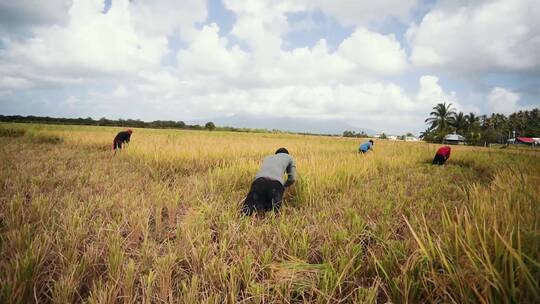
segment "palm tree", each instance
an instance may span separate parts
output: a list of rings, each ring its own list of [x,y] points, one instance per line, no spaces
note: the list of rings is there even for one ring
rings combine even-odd
[[[480,126],[480,117],[475,115],[473,112],[470,112],[469,114],[465,116],[465,118],[467,122],[467,131],[468,133],[472,133],[476,131]]]
[[[432,130],[429,128],[428,127],[425,131],[421,132],[419,138],[421,138],[425,140],[429,139],[432,134]]]
[[[463,134],[463,132],[467,130],[467,119],[463,112],[458,112],[460,113],[455,114],[452,122],[450,122],[451,126],[454,127],[456,132],[459,133]]]
[[[430,124],[430,129],[435,130],[438,135],[442,137],[448,130],[449,126],[453,123],[455,114],[456,115],[455,111],[452,107],[451,103],[447,104],[444,102],[436,105],[428,118],[424,121],[428,124]]]

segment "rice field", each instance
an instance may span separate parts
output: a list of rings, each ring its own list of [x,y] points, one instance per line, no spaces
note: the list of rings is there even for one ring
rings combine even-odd
[[[412,303],[540,303],[540,150],[496,149],[460,146],[453,148],[451,157],[445,166],[431,166],[431,160],[439,145],[375,140],[374,152],[363,155],[356,153],[360,139],[291,135],[169,130],[135,129],[129,147],[114,157],[111,151],[111,141],[120,128],[75,126],[0,124],[0,303]],[[297,162],[299,181],[286,192],[283,208],[279,214],[269,213],[263,216],[242,217],[239,209],[263,157],[285,146]]]

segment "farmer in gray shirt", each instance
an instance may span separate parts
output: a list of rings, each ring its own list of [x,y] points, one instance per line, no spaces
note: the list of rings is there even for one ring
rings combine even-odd
[[[294,160],[285,148],[279,148],[275,153],[275,155],[267,156],[264,160],[261,168],[256,175],[255,180],[252,184],[249,192],[244,202],[242,212],[246,215],[250,215],[255,211],[269,211],[274,209],[278,212],[281,205],[285,187],[288,187],[294,183],[296,179],[296,168]],[[288,176],[286,181],[283,179],[286,172]]]

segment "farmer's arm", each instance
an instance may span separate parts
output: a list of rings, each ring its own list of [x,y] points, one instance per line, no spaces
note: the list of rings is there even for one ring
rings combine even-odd
[[[286,171],[287,171],[288,178],[284,186],[287,187],[291,186],[295,181],[296,181],[297,177],[296,167],[294,159],[291,158],[291,159],[288,166],[287,167]]]

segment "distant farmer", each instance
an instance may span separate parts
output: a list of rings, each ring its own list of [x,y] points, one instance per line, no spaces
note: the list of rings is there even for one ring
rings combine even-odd
[[[452,149],[448,146],[444,146],[440,148],[439,148],[433,160],[433,164],[442,165],[447,161],[450,156],[451,150]]]
[[[129,143],[132,132],[133,132],[132,129],[127,129],[126,131],[122,131],[118,133],[115,137],[113,141],[113,150],[116,152],[117,149],[122,149],[122,147],[125,143]]]
[[[294,183],[297,177],[295,162],[286,148],[279,148],[274,155],[267,156],[264,160],[261,168],[256,175],[249,192],[246,197],[242,211],[246,215],[250,215],[255,211],[267,211],[274,210],[279,211],[282,201],[284,189]],[[283,180],[285,172],[288,176],[287,181]]]
[[[359,147],[359,152],[363,153],[363,154],[368,152],[369,150],[373,150],[373,146],[374,144],[373,140],[369,140],[369,141],[362,143]]]

